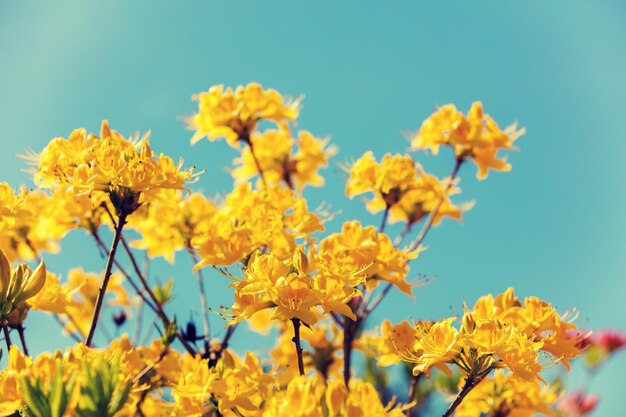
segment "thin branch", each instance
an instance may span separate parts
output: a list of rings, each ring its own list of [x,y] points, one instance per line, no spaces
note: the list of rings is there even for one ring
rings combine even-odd
[[[417,388],[419,381],[424,374],[422,373],[412,377],[410,382],[408,395],[407,402],[409,403],[413,402],[415,396],[417,391]],[[407,417],[411,417],[412,416],[412,412],[415,407],[415,405],[412,406],[406,409],[405,413]]]
[[[204,281],[202,272],[201,268],[196,271],[199,290],[199,294],[201,305],[203,322],[204,332],[204,337],[203,335],[205,354],[207,354],[210,350],[210,330],[209,313],[206,293],[204,285]],[[200,261],[194,249],[188,244],[187,250],[193,261],[195,265]]]
[[[21,323],[16,327],[20,340],[21,344],[23,348],[23,353],[27,356],[29,356],[29,352],[26,341],[25,336],[25,329]]]
[[[123,236],[121,238],[122,244],[129,258],[137,276],[138,276],[145,290],[148,294],[151,300],[153,301],[156,308],[156,313],[166,325],[171,323],[165,312],[156,297],[154,293],[146,281],[130,248]],[[189,354],[194,355],[197,353],[184,337],[180,331],[177,332],[177,337]]]
[[[300,375],[303,376],[305,373],[303,359],[303,351],[301,346],[300,333],[300,328],[301,324],[300,319],[292,318],[291,320],[293,324],[294,330],[294,334],[293,341],[295,345],[297,356],[298,366]]]
[[[112,245],[108,256],[104,279],[98,295],[92,321],[90,330],[85,343],[89,347],[91,346],[100,315],[104,298],[106,294],[106,289],[112,273],[112,269],[115,256],[120,239],[122,235],[122,230],[125,223],[127,214],[123,212],[119,214],[117,225],[115,229]]]
[[[10,350],[12,344],[9,332],[8,324],[4,323],[1,325],[5,338],[6,345],[7,347],[7,351],[11,351]]]
[[[394,247],[399,247],[405,238],[412,230],[412,224],[407,222],[405,226],[399,235],[395,238],[394,243]]]
[[[249,148],[257,169],[258,173],[265,188],[269,188],[265,178],[262,168],[254,150],[254,147],[249,135],[240,139],[246,143],[247,145],[248,143]]]
[[[154,293],[148,284],[140,269],[136,259],[124,237],[120,234],[120,239],[125,250],[130,260],[136,274],[139,278],[145,291],[148,293],[156,308],[156,313],[166,325],[172,324],[157,299]],[[179,340],[187,352],[194,356],[197,353],[184,337],[181,331],[178,331],[176,335]],[[113,224],[115,224],[115,220],[111,212],[105,204],[104,208]]]
[[[448,417],[452,416],[454,412],[469,393],[477,384],[481,382],[486,375],[486,373],[482,376],[474,377],[470,375],[467,376],[464,384],[461,390],[455,399],[449,407],[442,417]]]
[[[370,305],[365,308],[365,316],[369,315],[370,313],[374,311],[383,300],[392,288],[394,286],[390,283],[387,283],[385,287],[379,295],[372,301]]]
[[[68,334],[75,342],[80,343],[82,342],[81,338],[72,331],[68,331],[66,330]],[[53,316],[58,324],[65,330],[66,325],[65,324],[60,318],[57,314],[53,314]]]
[[[114,264],[118,271],[124,276],[136,293],[140,296],[144,303],[145,303],[150,307],[153,312],[158,313],[156,307],[149,301],[145,295],[134,281],[131,276],[120,264],[116,259]],[[92,236],[101,250],[103,250],[106,256],[107,251],[106,247],[99,234],[97,230],[91,230]]]
[[[344,365],[343,371],[344,383],[347,389],[349,389],[349,382],[351,378],[351,362],[353,346],[353,342],[356,332],[359,328],[362,322],[357,316],[356,322],[348,318],[344,319],[343,355]]]
[[[389,213],[391,206],[388,204],[386,204],[382,219],[378,231],[379,233],[383,233],[388,219]]]
[[[420,233],[417,237],[410,249],[411,252],[417,249],[423,241],[427,235],[432,226],[437,215],[444,201],[447,196],[449,191],[452,187],[454,181],[459,171],[461,166],[466,159],[460,157],[456,159],[454,167],[449,179],[449,181],[445,189],[443,194],[434,210],[432,211]]]
[[[225,334],[223,339],[218,349],[214,351],[209,359],[209,368],[214,367],[222,356],[223,352],[227,349],[231,338],[235,331],[238,325],[238,323],[228,327]]]

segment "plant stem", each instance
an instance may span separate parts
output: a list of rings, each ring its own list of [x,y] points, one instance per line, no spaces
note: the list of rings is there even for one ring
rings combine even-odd
[[[238,325],[238,323],[228,327],[219,348],[213,353],[212,357],[209,358],[209,369],[215,366],[222,355],[224,350],[228,349],[228,344]]]
[[[149,301],[145,295],[134,281],[130,275],[120,264],[116,259],[114,264],[118,271],[123,275],[143,301],[145,303],[157,314],[157,308]],[[107,252],[106,247],[99,234],[96,230],[91,230],[92,237],[93,237],[99,247],[103,250],[105,255]]]
[[[410,223],[406,223],[405,227],[403,229],[399,235],[398,235],[394,241],[394,246],[399,247],[399,246],[407,235],[411,232],[412,228],[412,224]]]
[[[460,157],[456,159],[454,167],[449,179],[449,181],[445,189],[443,194],[434,210],[432,211],[420,233],[410,248],[410,252],[416,250],[423,241],[431,228],[438,213],[447,195],[453,184],[454,180],[458,174],[459,170],[465,159]]]
[[[294,330],[294,336],[293,341],[295,345],[297,356],[299,372],[302,377],[305,373],[303,359],[303,351],[301,346],[300,333],[300,328],[301,324],[300,319],[292,318],[291,320],[293,324]]]
[[[442,417],[451,417],[456,409],[471,390],[479,383],[480,383],[486,374],[480,377],[476,377],[469,375],[466,377],[465,382],[461,390],[455,399],[449,407]]]
[[[407,400],[409,403],[413,401],[416,394],[418,384],[420,379],[423,374],[421,373],[417,375],[412,377],[410,382],[408,394],[408,398]],[[407,417],[411,417],[412,416],[412,412],[415,406],[416,405],[413,405],[405,411],[405,413]]]
[[[388,219],[389,213],[391,206],[388,204],[386,204],[382,219],[378,231],[379,233],[383,233]]]
[[[81,343],[82,341],[80,337],[75,333],[72,331],[67,331],[68,335],[77,343]],[[59,315],[55,314],[53,314],[53,316],[56,321],[61,327],[64,331],[65,330],[66,324],[60,319]]]
[[[156,313],[166,325],[172,324],[162,307],[159,303],[154,293],[148,284],[140,269],[136,259],[124,237],[122,236],[120,240],[130,260],[134,270],[146,292],[156,307]],[[182,344],[185,349],[193,356],[197,353],[183,336],[179,330],[176,336]]]
[[[201,305],[203,322],[204,332],[204,345],[205,355],[208,355],[210,348],[210,326],[208,312],[208,306],[202,271],[200,268],[196,273],[199,287],[199,294]],[[195,265],[199,262],[199,259],[193,248],[188,244],[187,249]]]
[[[344,367],[343,371],[344,383],[347,389],[349,389],[349,384],[351,377],[351,363],[353,344],[354,337],[362,322],[360,318],[357,315],[357,319],[358,320],[354,321],[346,317],[344,320],[344,332],[343,345]]]
[[[23,353],[27,356],[29,356],[29,351],[26,343],[25,334],[25,329],[22,324],[19,324],[16,328],[17,331],[20,339],[21,344],[23,348]]]
[[[148,294],[150,298],[153,302],[155,307],[155,312],[161,319],[165,325],[169,325],[171,323],[162,307],[159,303],[154,293],[148,284],[128,244],[120,232],[120,239],[125,250],[130,260],[134,270],[141,282],[144,289]],[[187,342],[181,332],[179,330],[176,335],[179,340],[187,352],[192,355],[195,355],[196,353],[192,346]],[[111,212],[105,204],[103,207],[107,213],[113,224],[115,224],[115,220]]]
[[[7,345],[7,351],[10,351],[11,345],[12,345],[10,336],[9,331],[8,325],[5,323],[2,324],[2,329],[4,333],[6,345]]]
[[[259,161],[255,153],[253,144],[249,136],[248,134],[248,136],[241,138],[249,147],[252,156],[256,166],[258,172],[262,182],[265,188],[269,187],[264,176],[264,174]]]
[[[90,330],[85,343],[89,348],[91,346],[100,315],[104,298],[106,294],[106,289],[112,273],[112,269],[114,260],[118,245],[122,235],[122,230],[126,221],[127,214],[123,212],[119,214],[117,225],[116,225],[112,244],[108,256],[104,279],[98,295],[92,321]]]

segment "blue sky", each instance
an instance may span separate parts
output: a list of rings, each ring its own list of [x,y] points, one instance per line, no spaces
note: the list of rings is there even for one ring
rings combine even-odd
[[[50,139],[80,126],[96,132],[103,117],[122,133],[152,130],[152,147],[206,171],[197,187],[207,193],[228,192],[233,182],[223,167],[236,154],[224,142],[189,145],[190,134],[179,119],[195,110],[190,96],[215,84],[236,85],[255,80],[293,96],[305,95],[299,126],[321,136],[329,135],[340,150],[326,174],[328,187],[306,191],[312,202],[326,201],[343,213],[328,227],[333,231],[350,218],[377,225],[380,218],[367,214],[358,200],[350,201],[343,194],[343,176],[336,164],[355,159],[370,148],[380,157],[386,152],[404,152],[408,146],[402,132],[414,131],[438,104],[454,103],[464,111],[477,99],[501,125],[517,121],[529,131],[518,143],[521,150],[511,155],[512,173],[492,173],[486,181],[477,182],[473,165],[461,170],[462,199],[478,202],[461,224],[447,222],[428,237],[429,248],[413,266],[413,271],[437,277],[434,282],[416,292],[415,302],[395,292],[374,319],[437,318],[458,311],[463,300],[471,303],[480,295],[513,286],[521,296],[536,295],[551,301],[561,309],[577,308],[581,327],[626,329],[626,259],[623,170],[626,85],[626,3],[618,1],[592,2],[578,1],[460,1],[382,3],[367,1],[330,2],[250,1],[114,2],[0,2],[0,178],[14,186],[29,182],[16,155],[28,147],[39,151]],[[50,269],[61,274],[79,264],[96,271],[105,265],[79,231],[63,241],[63,254],[49,258]],[[597,416],[616,416],[624,401],[619,383],[626,370],[625,354],[596,378],[592,388],[603,394]],[[155,262],[154,276],[163,280],[177,275],[177,303],[173,309],[186,319],[188,303],[197,303],[189,261],[181,254],[177,268]],[[28,331],[36,352],[49,348],[48,342],[62,343],[52,321],[33,313]],[[429,170],[445,176],[453,164],[449,153],[440,157],[416,156]],[[211,305],[228,304],[231,298],[221,277],[211,276]],[[243,332],[234,342],[245,343]]]

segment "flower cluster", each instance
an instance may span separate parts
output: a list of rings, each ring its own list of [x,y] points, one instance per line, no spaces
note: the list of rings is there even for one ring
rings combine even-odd
[[[431,213],[435,212],[434,224],[438,224],[446,216],[459,220],[463,213],[472,206],[466,203],[460,207],[453,204],[450,200],[450,196],[459,193],[460,189],[455,185],[458,181],[447,179],[442,181],[427,173],[409,155],[394,155],[386,154],[380,163],[377,162],[372,152],[368,151],[349,168],[350,176],[347,183],[346,190],[347,196],[351,198],[364,193],[372,193],[372,197],[367,203],[367,209],[373,213],[388,209],[391,222],[404,221],[410,226],[418,222]]]
[[[98,136],[79,128],[68,136],[54,138],[39,154],[29,154],[36,189],[15,188],[0,182],[0,330],[7,348],[0,350],[8,365],[0,371],[0,417],[140,417],[157,416],[180,417],[396,417],[422,415],[431,396],[441,393],[451,402],[443,417],[530,417],[536,415],[579,417],[592,413],[598,398],[581,390],[568,394],[560,381],[550,381],[543,369],[558,362],[567,368],[581,354],[590,368],[596,370],[626,345],[626,338],[619,332],[594,332],[577,329],[570,314],[561,314],[550,304],[535,297],[518,298],[511,288],[498,296],[486,295],[457,316],[431,321],[383,322],[379,331],[366,331],[375,316],[371,314],[392,290],[412,297],[418,281],[411,276],[429,231],[448,217],[459,221],[472,204],[456,202],[463,162],[473,160],[481,179],[491,170],[507,170],[511,167],[498,153],[510,149],[523,131],[512,125],[502,130],[477,102],[466,115],[446,104],[426,120],[412,142],[412,149],[438,151],[443,144],[452,148],[456,160],[450,175],[442,179],[426,172],[414,154],[385,154],[380,160],[369,150],[347,168],[346,197],[364,197],[370,213],[383,212],[380,227],[345,217],[311,205],[305,193],[326,182],[321,173],[338,149],[327,140],[296,129],[300,100],[290,100],[274,90],[252,83],[234,88],[217,86],[194,96],[200,106],[187,123],[195,132],[191,141],[225,139],[238,153],[231,170],[234,187],[214,197],[188,190],[198,174],[151,150],[147,135],[126,138],[103,123]],[[194,313],[183,327],[170,312],[178,278],[155,284],[163,273],[159,266],[151,275],[150,263],[158,256],[173,264],[182,250],[194,261],[188,272],[196,276],[204,329],[196,328]],[[106,262],[102,272],[92,273],[75,264],[64,277],[47,270],[41,257],[44,252],[62,252],[62,239],[75,228],[85,230]],[[76,343],[66,349],[30,356],[27,347],[30,311],[47,312]],[[209,312],[218,310],[207,298],[205,275],[216,272],[229,280],[233,302],[220,302],[218,316],[227,320],[222,334],[211,332]],[[266,353],[237,355],[236,344],[245,320],[251,330],[276,340]],[[404,222],[402,231],[394,237],[384,227],[391,222]],[[402,242],[420,223],[421,230],[408,246]],[[181,291],[186,307],[195,310],[189,291]],[[364,356],[363,367],[354,367],[354,349]],[[398,375],[407,377],[408,395],[396,390],[404,381]],[[135,325],[133,339],[128,334],[128,321]]]
[[[246,86],[240,86],[235,89],[225,88],[221,85],[211,87],[207,92],[197,94],[192,97],[199,102],[198,113],[188,120],[189,126],[197,131],[190,141],[194,143],[205,137],[212,141],[222,137],[226,138],[229,144],[236,145],[238,140],[249,141],[251,132],[257,128],[257,124],[262,121],[272,121],[280,126],[289,121],[295,120],[299,114],[298,110],[299,100],[292,102],[287,101],[276,91],[271,89],[265,90],[259,83],[251,83]]]
[[[507,369],[517,377],[531,382],[542,379],[539,374],[544,364],[540,363],[540,352],[548,353],[553,362],[560,362],[569,368],[569,360],[582,353],[581,344],[583,336],[575,332],[576,326],[554,309],[550,304],[535,297],[529,297],[522,301],[515,296],[513,290],[509,289],[496,297],[490,295],[479,298],[472,310],[465,311],[459,328],[454,326],[455,318],[450,318],[435,322],[419,322],[409,328],[406,322],[392,327],[387,321],[383,326],[383,336],[393,347],[398,357],[412,363],[414,376],[423,373],[430,375],[431,367],[450,373],[449,365],[453,364],[470,378],[482,379],[493,369]]]
[[[458,160],[470,159],[478,166],[478,179],[485,179],[489,170],[508,171],[512,167],[503,159],[498,157],[499,150],[514,150],[513,144],[515,140],[525,133],[524,129],[519,130],[515,123],[502,130],[490,116],[484,113],[482,103],[474,102],[466,116],[454,106],[450,104],[441,107],[424,122],[412,142],[413,149],[418,150],[428,149],[437,154],[440,146],[451,146]]]
[[[42,187],[54,189],[66,187],[73,191],[75,197],[89,196],[93,207],[100,205],[107,197],[118,213],[132,213],[144,202],[156,197],[161,189],[182,189],[194,178],[193,169],[182,170],[182,160],[177,165],[167,156],[154,154],[149,145],[148,136],[127,139],[117,132],[110,129],[107,121],[103,121],[99,138],[92,134],[87,134],[85,129],[78,129],[72,132],[68,138],[59,137],[52,140],[40,154],[28,157],[36,167],[34,174],[35,183]]]
[[[297,138],[292,138],[289,129],[283,128],[278,130],[272,129],[259,133],[252,133],[250,137],[250,146],[243,149],[240,157],[235,159],[232,174],[237,182],[245,182],[262,172],[268,184],[274,184],[283,182],[290,188],[300,190],[308,185],[317,186],[324,186],[324,179],[319,174],[320,168],[327,166],[329,158],[333,156],[337,151],[334,146],[328,146],[328,140],[317,138],[307,131],[300,131]],[[298,150],[293,150],[296,145]]]

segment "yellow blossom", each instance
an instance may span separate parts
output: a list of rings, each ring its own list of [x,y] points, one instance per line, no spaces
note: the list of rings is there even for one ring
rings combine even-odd
[[[324,185],[324,180],[318,173],[319,169],[328,165],[328,159],[336,153],[336,148],[327,146],[328,140],[315,138],[310,132],[300,131],[297,138],[292,138],[290,132],[286,129],[275,130],[271,129],[260,133],[253,133],[250,138],[251,146],[243,149],[240,157],[234,160],[235,166],[232,174],[237,182],[244,182],[258,174],[257,160],[263,174],[265,181],[272,185],[283,181],[288,187],[300,190],[308,185],[319,186]],[[294,151],[295,146],[299,147]]]
[[[110,129],[107,121],[103,121],[100,136],[87,135],[84,129],[74,131],[67,140],[61,137],[53,139],[39,155],[32,155],[28,158],[37,166],[34,173],[35,181],[40,186],[49,188],[68,187],[73,190],[76,197],[87,195],[98,200],[102,194],[107,195],[116,210],[128,214],[134,211],[143,203],[153,198],[163,189],[182,189],[194,178],[193,169],[182,170],[182,160],[177,165],[167,156],[154,154],[148,143],[148,135],[138,138],[127,139],[117,132]]]
[[[43,259],[36,269],[32,270],[25,264],[20,264],[15,268],[11,267],[8,260],[3,251],[0,250],[0,324],[5,325],[4,323],[15,310],[23,307],[24,303],[41,291],[45,283],[46,277],[46,271]]]
[[[259,83],[251,83],[246,86],[239,86],[235,89],[229,88],[224,89],[223,85],[212,86],[208,91],[194,95],[193,99],[199,102],[198,113],[188,119],[189,128],[197,130],[191,140],[192,145],[205,137],[212,141],[222,137],[226,138],[229,144],[235,146],[238,140],[248,141],[251,133],[260,121],[270,121],[280,124],[295,120],[298,115],[299,99],[293,102],[285,101],[277,91],[270,89],[264,89]]]
[[[478,384],[467,396],[458,408],[455,415],[459,417],[480,417],[484,416],[493,417],[501,416],[514,417],[533,417],[539,413],[548,416],[556,416],[556,412],[551,408],[558,398],[558,385],[544,386],[537,381],[531,382],[517,378],[512,374],[497,369],[494,375]]]
[[[485,179],[489,170],[509,171],[512,167],[505,160],[498,157],[499,150],[514,150],[513,142],[525,133],[524,129],[518,130],[517,125],[513,124],[502,130],[490,116],[483,113],[482,103],[474,102],[466,116],[458,111],[454,105],[450,104],[441,107],[424,122],[412,142],[412,147],[417,150],[429,149],[437,155],[440,145],[451,146],[458,159],[471,159],[478,167],[478,179]]]
[[[377,233],[375,227],[371,226],[364,227],[357,221],[350,221],[343,224],[341,233],[332,234],[320,241],[318,254],[319,262],[323,264],[326,271],[363,271],[353,276],[366,276],[368,289],[376,287],[381,280],[392,284],[408,295],[412,294],[413,285],[405,280],[409,270],[408,261],[416,257],[417,253],[398,249],[394,247],[389,237],[383,233]]]

